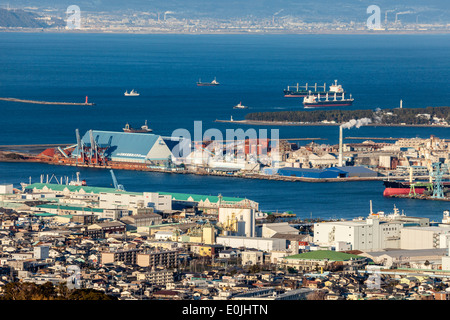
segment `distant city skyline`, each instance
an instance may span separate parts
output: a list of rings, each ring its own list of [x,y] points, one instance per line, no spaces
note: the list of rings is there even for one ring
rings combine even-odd
[[[445,0],[433,0],[425,2],[417,0],[409,0],[392,2],[387,0],[363,0],[358,2],[346,0],[323,0],[317,1],[305,0],[301,1],[287,0],[263,1],[248,0],[244,1],[192,0],[185,1],[171,0],[155,0],[151,1],[135,0],[124,2],[115,0],[109,1],[72,1],[64,0],[60,1],[44,0],[38,3],[27,0],[11,0],[2,4],[1,8],[11,8],[49,12],[54,11],[65,12],[65,9],[71,5],[78,5],[82,11],[89,12],[122,14],[137,13],[147,13],[150,17],[155,18],[159,15],[160,20],[169,17],[179,19],[190,19],[209,18],[220,19],[243,18],[251,19],[270,18],[274,20],[281,19],[285,17],[296,17],[307,23],[316,22],[364,22],[367,17],[366,9],[372,5],[380,6],[383,23],[385,18],[392,22],[399,19],[407,23],[415,22],[428,23],[450,23],[450,4]]]

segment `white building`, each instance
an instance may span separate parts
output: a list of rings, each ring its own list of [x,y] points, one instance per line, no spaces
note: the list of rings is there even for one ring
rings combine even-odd
[[[446,238],[450,235],[450,227],[409,227],[401,229],[401,249],[407,249],[414,250],[423,249],[446,248],[447,246]],[[440,241],[443,240],[443,243]]]
[[[136,208],[151,207],[155,209],[155,211],[163,211],[172,209],[172,199],[170,195],[163,195],[158,193],[148,192],[141,193],[121,192],[114,193],[110,192],[101,192],[99,195],[99,208]]]
[[[278,233],[281,234],[295,234],[293,235],[299,234],[299,230],[295,229],[294,227],[290,226],[288,222],[285,222],[281,223],[269,223],[263,224],[262,229],[262,237],[265,238],[270,238],[276,234]]]
[[[13,194],[13,184],[0,184],[0,194]]]
[[[361,221],[341,221],[316,223],[314,226],[314,243],[322,245],[333,245],[337,242],[344,242],[351,245],[352,250],[376,250],[386,248],[400,248],[400,233],[403,223],[396,221],[381,221],[376,218],[369,218]]]
[[[263,264],[264,260],[263,253],[262,251],[254,250],[246,250],[241,253],[242,263],[242,265],[252,265]]]
[[[47,259],[49,256],[49,247],[47,246],[36,246],[33,251],[34,255],[34,259]]]
[[[216,243],[229,247],[236,248],[244,247],[247,248],[251,248],[268,252],[274,250],[281,250],[286,249],[286,239],[268,238],[248,237],[230,236],[220,236],[216,238]]]

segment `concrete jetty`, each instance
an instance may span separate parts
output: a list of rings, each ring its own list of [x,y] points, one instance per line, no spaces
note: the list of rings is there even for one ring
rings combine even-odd
[[[95,105],[94,103],[84,102],[80,103],[74,102],[56,102],[42,101],[30,100],[14,98],[10,98],[0,97],[1,102],[2,101],[6,101],[24,103],[34,104],[53,105],[73,105],[90,106]]]

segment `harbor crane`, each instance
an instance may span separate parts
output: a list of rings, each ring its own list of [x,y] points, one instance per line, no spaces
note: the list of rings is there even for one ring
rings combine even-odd
[[[124,186],[121,184],[119,184],[113,170],[110,170],[114,186],[115,190],[118,191],[125,191]]]
[[[442,182],[443,175],[449,170],[448,165],[440,162],[437,162],[432,164],[433,171],[430,172],[431,177],[434,178],[433,185],[433,193],[431,197],[434,198],[439,199],[443,199],[444,197],[444,190]]]

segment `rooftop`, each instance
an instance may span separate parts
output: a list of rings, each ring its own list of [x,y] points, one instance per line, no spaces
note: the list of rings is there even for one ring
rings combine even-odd
[[[312,251],[294,255],[285,257],[289,259],[312,260],[324,260],[326,259],[332,261],[346,261],[354,259],[364,259],[365,257],[360,256],[346,253],[329,250],[318,250],[316,251]]]

